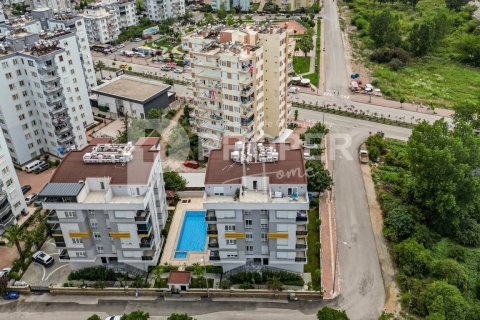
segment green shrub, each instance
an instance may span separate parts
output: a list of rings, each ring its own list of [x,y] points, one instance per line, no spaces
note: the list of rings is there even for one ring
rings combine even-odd
[[[100,281],[116,281],[121,278],[124,278],[125,276],[110,269],[103,267],[91,267],[72,272],[68,277],[68,280],[72,281],[73,280]]]
[[[231,284],[230,280],[226,279],[225,279],[220,282],[220,288],[223,289],[230,289],[232,284]]]
[[[244,282],[240,284],[239,287],[241,289],[245,290],[249,289],[253,289],[253,285],[249,282]]]
[[[384,220],[383,230],[385,237],[391,241],[396,242],[403,240],[409,237],[414,231],[415,226],[415,222],[408,208],[404,206],[400,206],[391,210],[388,214]]]
[[[320,269],[316,269],[311,275],[312,283],[311,281],[312,287],[312,289],[316,291],[320,291],[321,289],[321,271]]]
[[[466,250],[465,248],[459,245],[455,244],[452,244],[448,247],[447,252],[447,257],[448,257],[455,260],[459,262],[465,262]]]
[[[436,261],[433,265],[432,270],[432,274],[439,279],[443,279],[450,284],[454,285],[461,289],[465,289],[467,285],[467,275],[463,267],[459,263],[452,259],[442,259],[444,260]]]
[[[432,259],[429,253],[423,246],[413,239],[408,239],[394,246],[393,254],[396,262],[402,272],[409,276],[419,277],[422,276],[427,275],[430,269]]]

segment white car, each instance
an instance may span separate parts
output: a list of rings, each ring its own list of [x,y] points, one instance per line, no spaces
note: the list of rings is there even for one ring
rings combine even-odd
[[[54,261],[53,257],[42,251],[36,251],[38,252],[34,253],[32,257],[33,261],[34,261],[41,264],[46,267],[53,265]]]
[[[110,316],[104,319],[107,320],[120,320],[122,316],[118,315],[114,316]]]
[[[0,278],[7,275],[11,272],[11,268],[2,268],[4,269],[0,270]]]

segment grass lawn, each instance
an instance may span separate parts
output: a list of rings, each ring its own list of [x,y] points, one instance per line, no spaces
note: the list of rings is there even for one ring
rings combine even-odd
[[[166,39],[158,39],[160,40],[153,41],[153,44],[155,44],[155,47],[158,48],[162,47],[168,49],[166,50],[171,51],[174,47],[178,45],[178,44]],[[152,47],[152,43],[151,41],[149,44],[148,42],[148,46]]]
[[[307,240],[307,263],[304,267],[304,271],[312,273],[317,269],[320,269],[320,250],[319,246],[320,240],[319,229],[319,225],[316,224],[319,218],[319,212],[318,208],[313,208],[308,211]]]
[[[455,102],[460,101],[468,101],[475,102],[478,98],[478,89],[480,86],[480,70],[477,68],[471,68],[452,61],[448,61],[438,58],[430,58],[418,63],[412,63],[396,72],[391,70],[387,65],[374,65],[374,79],[378,79],[378,86],[385,95],[397,100],[404,96],[407,102],[421,102],[425,104],[432,104],[441,107],[452,107]]]
[[[294,58],[293,56],[293,64],[294,70],[296,74],[301,74],[309,72],[310,64],[310,57],[299,56],[295,56]]]

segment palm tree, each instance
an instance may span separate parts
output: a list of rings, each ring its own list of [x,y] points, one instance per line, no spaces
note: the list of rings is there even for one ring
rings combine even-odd
[[[297,108],[294,112],[294,118],[296,122],[298,119],[298,117],[299,113]]]
[[[15,245],[20,256],[22,255],[22,250],[20,241],[23,241],[25,237],[25,234],[21,228],[17,225],[13,225],[6,228],[6,229],[3,235],[4,238],[8,241],[7,245],[11,248],[14,244]]]
[[[95,65],[95,69],[100,72],[101,76],[102,80],[103,79],[103,75],[102,70],[105,69],[106,65],[101,61],[97,61],[97,63]]]

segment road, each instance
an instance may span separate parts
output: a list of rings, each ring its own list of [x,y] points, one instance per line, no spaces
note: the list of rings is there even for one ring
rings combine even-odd
[[[348,86],[348,74],[346,65],[344,44],[342,38],[342,33],[340,26],[338,13],[337,2],[329,0],[323,0],[324,5],[322,10],[324,45],[325,51],[323,55],[325,70],[324,69],[325,91],[330,92],[337,91],[342,95],[346,95],[350,94]]]
[[[387,137],[403,140],[407,139],[411,133],[410,129],[378,124],[365,121],[328,114],[323,115],[318,112],[303,109],[299,109],[299,119],[307,119],[311,121],[323,121],[330,128],[329,151],[329,164],[333,171],[334,183],[334,199],[336,216],[339,275],[341,292],[338,302],[339,307],[346,310],[351,320],[377,319],[384,306],[385,296],[383,281],[370,221],[368,205],[361,173],[357,157],[358,147],[368,137],[369,132],[384,131]],[[334,147],[343,145],[343,141],[351,140],[351,144],[342,153],[343,149]]]

